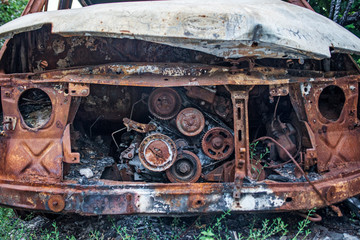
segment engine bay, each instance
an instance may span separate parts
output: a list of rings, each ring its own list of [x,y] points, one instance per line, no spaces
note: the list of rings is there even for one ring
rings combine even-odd
[[[224,86],[161,88],[115,87],[94,85],[90,90],[92,94],[82,100],[72,128],[72,150],[80,153],[81,164],[64,164],[64,179],[78,180],[85,177],[80,174],[81,169],[90,169],[93,175],[90,179],[106,179],[120,181],[160,182],[165,183],[208,182],[234,182],[235,162],[234,150],[233,109],[230,94]],[[305,181],[292,162],[286,152],[290,153],[303,167],[302,156],[308,136],[303,136],[301,125],[294,112],[289,96],[271,97],[267,86],[259,86],[250,91],[249,106],[249,124],[251,169],[251,180],[255,181],[270,180],[283,182],[298,181]],[[322,178],[315,166],[307,166],[311,171],[311,176],[313,180]],[[266,135],[279,142],[286,150],[281,149],[270,140],[256,140]]]

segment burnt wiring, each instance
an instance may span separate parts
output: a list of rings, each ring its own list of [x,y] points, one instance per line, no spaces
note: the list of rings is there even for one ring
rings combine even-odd
[[[90,134],[90,138],[92,138],[92,129],[95,125],[103,116],[104,115],[99,115],[101,116],[98,116],[96,120],[92,123],[89,129]]]
[[[273,116],[272,124],[273,126],[273,123],[276,119],[276,115],[278,106],[280,101],[281,96],[279,96],[276,103]]]

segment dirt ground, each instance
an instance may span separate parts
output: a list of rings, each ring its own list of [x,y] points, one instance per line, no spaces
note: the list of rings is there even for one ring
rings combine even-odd
[[[344,215],[343,217],[337,217],[335,213],[329,208],[321,209],[315,212],[322,217],[322,222],[310,222],[299,234],[299,223],[304,223],[304,218],[294,213],[239,214],[205,215],[179,218],[169,217],[129,216],[109,216],[87,217],[76,215],[67,215],[39,216],[23,222],[27,227],[40,234],[49,233],[54,232],[54,224],[56,224],[58,239],[113,239],[117,240],[122,239],[241,239],[242,236],[246,240],[250,236],[259,236],[255,239],[279,239],[283,240],[288,239],[304,239],[306,230],[309,232],[305,239],[333,239],[337,240],[344,239],[351,240],[360,239],[360,218],[350,210],[347,204],[342,203],[338,205],[341,209]],[[265,237],[268,232],[275,231],[282,224],[286,224],[287,233],[281,232]],[[208,237],[209,228],[211,233]],[[272,225],[273,221],[276,223]]]

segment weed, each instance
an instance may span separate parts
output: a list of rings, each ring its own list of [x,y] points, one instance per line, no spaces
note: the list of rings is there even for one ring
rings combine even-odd
[[[292,240],[296,240],[300,234],[301,235],[304,234],[304,237],[301,239],[306,239],[307,237],[311,232],[311,230],[310,229],[306,229],[311,222],[309,219],[310,215],[311,216],[314,212],[315,214],[316,208],[309,210],[307,215],[306,219],[303,220],[298,223],[298,231]]]
[[[270,153],[270,151],[268,147],[263,148],[260,150],[257,149],[259,142],[260,141],[257,141],[250,144],[250,158],[252,161],[252,165],[251,163],[252,168],[251,170],[253,175],[254,173],[256,177],[256,181],[258,181],[260,176],[261,176],[262,171],[264,171],[264,168],[268,166],[266,163],[263,166],[261,163],[265,156]],[[258,167],[261,166],[261,168]]]
[[[0,208],[0,239],[7,240],[9,239],[14,240],[21,239],[25,237],[28,231],[24,226],[20,219],[17,219],[12,209],[4,208]]]
[[[222,227],[222,222],[226,217],[227,215],[231,215],[230,212],[230,210],[229,210],[225,212],[218,218],[217,217],[215,224],[214,224],[211,226],[210,226],[205,230],[201,232],[199,236],[196,237],[196,239],[198,238],[201,240],[209,240],[218,239],[222,239],[221,235],[223,234]],[[216,236],[214,232],[216,228],[218,234]]]
[[[358,215],[355,213],[351,211],[350,213],[351,217],[350,215],[349,220],[350,221],[354,223],[360,222],[359,221],[359,215]]]
[[[53,230],[50,232],[46,229],[41,232],[41,239],[44,240],[60,240],[60,233],[57,226],[56,222],[53,222],[52,224]]]
[[[103,240],[104,238],[104,236],[97,230],[93,230],[95,231],[91,231],[89,235],[89,238],[92,240]]]
[[[257,141],[250,144],[250,159],[258,159],[256,160],[261,161],[266,155],[270,153],[270,151],[268,147],[262,148],[262,150],[258,150],[258,145],[260,142],[261,141]]]
[[[128,233],[128,231],[126,227],[124,227],[113,225],[113,226],[117,233],[119,235],[121,239],[126,240],[135,240],[136,238],[132,236]]]
[[[174,217],[172,222],[171,225],[171,233],[169,239],[180,239],[185,230],[185,226],[184,222],[180,227],[180,218],[176,217]]]
[[[54,223],[53,221],[52,227],[53,225],[54,230],[51,232],[53,236],[53,239],[55,240],[59,240],[59,236],[60,234],[58,230],[58,228],[55,221]]]
[[[215,234],[214,234],[212,229],[210,228],[209,227],[206,231],[202,231],[201,234],[202,235],[198,238],[201,240],[214,240],[215,238]]]
[[[146,226],[148,226],[149,230],[149,235],[147,236],[151,239],[158,240],[160,240],[160,236],[154,231],[154,227],[152,221],[149,221],[149,220],[147,217]]]
[[[247,239],[260,240],[267,239],[270,237],[281,235],[281,236],[285,236],[288,232],[287,228],[287,224],[285,224],[281,218],[275,218],[270,224],[270,220],[266,219],[262,221],[262,223],[261,228],[257,229],[256,227],[255,229],[255,224],[256,220],[254,219],[252,223],[250,224],[249,228],[250,228],[249,232],[249,236],[246,238],[244,237],[240,234],[238,234],[238,238],[241,239]]]
[[[130,240],[141,239],[180,239],[183,233],[186,231],[187,227],[184,221],[177,217],[173,219],[170,225],[170,232],[160,218],[158,218],[160,226],[158,230],[151,221],[151,218],[141,217],[137,217],[129,230],[126,226],[117,226],[112,218],[111,220],[113,227],[120,239]],[[11,209],[0,208],[0,239],[9,240],[31,239],[52,240],[59,240],[61,236],[56,222],[53,222],[50,229],[44,229],[37,233],[33,232],[26,228],[23,222],[15,217],[15,215]],[[288,234],[287,226],[280,217],[272,220],[266,219],[260,222],[260,227],[255,227],[258,220],[255,218],[250,222],[248,235],[238,234],[238,239],[244,239],[259,240],[283,236]],[[231,239],[232,237],[227,225],[226,218],[231,212],[227,211],[220,216],[216,218],[209,224],[202,224],[199,217],[190,228],[194,227],[197,232],[194,237],[195,239],[204,240]],[[306,239],[312,231],[308,230],[310,222],[309,217],[316,211],[313,209],[308,212],[307,218],[299,222],[297,226],[297,231],[292,240],[301,239]],[[103,240],[104,236],[100,231],[94,230],[89,233],[88,239],[93,240]],[[75,236],[64,236],[63,238],[69,240],[76,240]],[[351,218],[356,218],[354,213]],[[139,228],[140,225],[146,228]]]

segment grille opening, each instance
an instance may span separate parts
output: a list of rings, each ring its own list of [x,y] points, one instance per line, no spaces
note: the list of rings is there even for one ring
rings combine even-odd
[[[319,110],[323,117],[331,121],[334,121],[338,120],[341,114],[345,101],[345,95],[343,91],[340,87],[333,85],[324,88],[319,97],[318,106]]]
[[[49,121],[51,116],[52,110],[52,106],[51,101],[48,95],[41,89],[34,88],[24,91],[21,95],[18,102],[18,107],[22,117],[26,125],[31,128],[40,128],[46,125]]]

